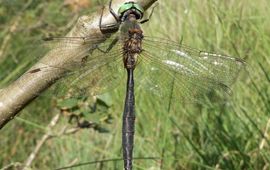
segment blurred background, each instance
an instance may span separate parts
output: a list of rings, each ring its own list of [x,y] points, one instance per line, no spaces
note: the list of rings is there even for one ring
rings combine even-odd
[[[150,21],[142,25],[145,35],[168,38],[195,48],[243,58],[247,63],[246,70],[239,74],[237,81],[232,87],[233,93],[223,104],[206,101],[200,104],[184,105],[179,101],[169,105],[158,97],[142,92],[136,94],[136,127],[134,157],[142,158],[134,161],[134,169],[144,169],[148,170],[167,169],[270,169],[269,135],[270,131],[270,22],[270,0],[223,0],[172,0],[168,1],[159,0],[159,4],[156,8]],[[118,158],[122,157],[121,144],[122,116],[125,92],[125,82],[119,87],[99,96],[63,99],[56,96],[46,95],[50,90],[36,99],[30,104],[13,120],[2,129],[0,135],[0,166],[4,169],[19,169],[26,163],[33,169],[53,169],[88,162],[87,164],[79,166],[73,169],[123,169],[122,161],[113,160],[101,163],[96,163],[92,161]],[[88,15],[101,9],[102,5],[107,5],[109,1],[87,0],[56,0],[52,1],[20,0],[0,0],[0,89],[4,87],[16,79],[43,55],[42,49],[37,44],[47,35],[64,36],[76,22],[79,16]],[[33,159],[29,159],[31,153],[35,153]],[[76,120],[75,116],[79,116],[79,124]]]

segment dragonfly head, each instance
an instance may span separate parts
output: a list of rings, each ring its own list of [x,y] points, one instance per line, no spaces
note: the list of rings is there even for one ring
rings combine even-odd
[[[127,2],[122,5],[121,6],[118,11],[118,14],[121,20],[123,21],[131,14],[135,15],[136,19],[142,19],[144,12],[144,8],[143,10],[142,6],[135,2],[129,1],[131,2]]]

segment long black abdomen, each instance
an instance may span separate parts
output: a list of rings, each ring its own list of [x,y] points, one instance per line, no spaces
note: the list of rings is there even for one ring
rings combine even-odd
[[[134,86],[134,82],[133,73],[134,69],[130,68],[132,69],[126,69],[128,78],[127,79],[127,85],[125,103],[124,111],[123,116],[122,136],[122,144],[123,152],[124,164],[125,170],[132,170],[132,157],[134,140],[135,124],[135,105]]]

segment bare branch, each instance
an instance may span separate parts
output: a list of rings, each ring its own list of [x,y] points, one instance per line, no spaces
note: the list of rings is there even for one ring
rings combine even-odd
[[[29,71],[24,74],[17,80],[5,88],[0,90],[0,129],[8,122],[14,118],[14,116],[41,93],[49,87],[65,74],[64,69],[58,69],[54,68],[45,72],[39,72],[36,74],[29,74]],[[99,28],[100,10],[96,14],[89,16],[83,16],[79,18],[76,24],[73,28],[67,35],[68,36],[78,37],[91,36],[99,37],[105,41],[105,36],[101,33]],[[46,65],[61,65],[61,63],[66,63],[74,61],[76,59],[69,57],[69,58],[61,56],[61,50],[53,50],[48,53],[37,63],[33,66],[30,70],[41,68]],[[110,15],[107,8],[104,11],[103,23],[105,24],[112,23],[116,22],[112,15]],[[156,0],[134,0],[143,5],[144,10],[151,6]],[[122,3],[129,0],[113,0],[113,9],[117,9]]]

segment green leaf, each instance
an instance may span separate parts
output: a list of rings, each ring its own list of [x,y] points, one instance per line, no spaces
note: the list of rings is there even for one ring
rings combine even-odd
[[[58,101],[58,105],[57,103],[58,107],[69,109],[71,109],[77,106],[78,102],[78,100],[74,98],[69,98],[71,99],[66,99],[59,102]]]
[[[108,107],[110,107],[113,103],[113,101],[111,95],[109,93],[105,93],[101,95],[98,95],[97,98],[97,104],[104,105]]]

